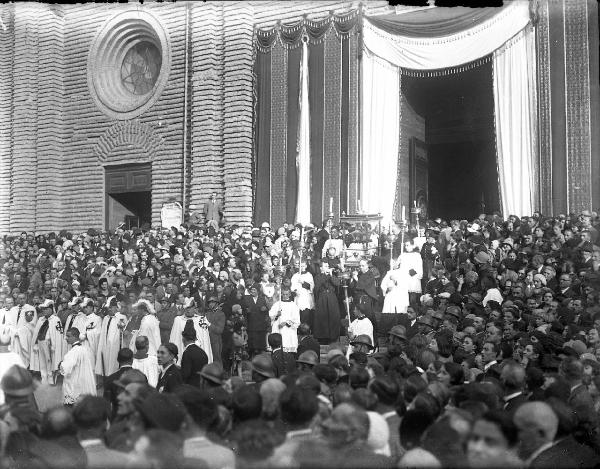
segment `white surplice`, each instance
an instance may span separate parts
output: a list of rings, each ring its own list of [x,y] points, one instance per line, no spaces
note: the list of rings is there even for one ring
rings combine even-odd
[[[101,375],[108,376],[117,371],[118,367],[117,356],[119,351],[124,345],[122,342],[122,331],[127,322],[126,316],[121,313],[117,312],[112,318],[108,315],[103,318],[98,345],[95,364],[95,373]],[[123,327],[118,327],[120,323]]]
[[[272,324],[271,333],[280,333],[282,337],[282,347],[284,352],[291,352],[296,353],[298,345],[297,329],[300,324],[300,309],[293,301],[278,301],[270,309],[269,314]],[[290,326],[283,325],[288,321],[292,322]]]
[[[158,348],[161,344],[159,321],[155,315],[149,313],[144,316],[141,321],[139,330],[134,331],[129,344],[128,345],[130,349],[134,352],[136,351],[135,346],[135,342],[138,336],[146,336],[148,339],[148,354],[155,356]]]
[[[296,272],[291,279],[291,290],[296,294],[295,301],[296,304],[301,311],[307,309],[314,309],[315,303],[313,294],[314,284],[314,280],[312,274],[309,272],[300,273]],[[301,284],[306,283],[311,287],[308,289],[304,288]]]
[[[87,316],[82,312],[80,311],[69,314],[66,320],[65,325],[63,337],[63,356],[73,347],[66,342],[66,332],[71,328],[78,328],[80,335],[86,332],[85,331]]]
[[[409,296],[407,286],[407,282],[405,278],[403,278],[403,273],[401,269],[387,271],[381,283],[381,288],[385,298],[382,313],[387,314],[392,314],[405,313],[407,308],[409,305]]]
[[[41,371],[43,379],[50,376],[51,373],[58,370],[58,366],[63,357],[63,330],[61,320],[57,315],[53,314],[47,318],[48,322],[48,327],[45,336],[39,341],[37,341],[38,334],[45,322],[45,317],[41,315],[33,331],[31,343],[30,362],[30,369],[34,371]]]
[[[30,364],[31,346],[33,332],[36,324],[32,321],[30,322],[26,322],[19,327],[13,330],[13,334],[11,344],[11,349],[20,356],[26,368],[28,368]]]
[[[192,319],[197,337],[196,343],[206,354],[208,358],[208,363],[213,363],[213,358],[211,344],[208,327],[210,326],[210,322],[205,317],[196,315],[190,318],[184,316],[176,316],[173,323],[169,341],[177,346],[178,352],[177,364],[180,365],[184,349],[183,342],[182,333],[188,319]]]
[[[148,380],[148,384],[153,387],[156,387],[158,380],[160,369],[157,360],[157,356],[149,355],[145,358],[140,359],[136,358],[133,359],[132,368],[140,371],[145,374]]]
[[[85,325],[82,331],[80,329],[80,339],[83,345],[88,351],[90,354],[93,368],[95,369],[96,359],[102,326],[102,318],[95,313],[91,313],[86,316]]]
[[[82,396],[87,394],[96,395],[96,386],[94,372],[92,365],[90,354],[80,343],[76,343],[65,355],[59,369],[64,378],[63,383],[63,404],[73,404]]]

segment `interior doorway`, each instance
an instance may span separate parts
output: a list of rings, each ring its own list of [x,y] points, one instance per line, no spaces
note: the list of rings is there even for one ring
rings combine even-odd
[[[126,229],[130,229],[143,226],[145,224],[151,224],[152,212],[151,187],[151,164],[137,164],[133,165],[110,166],[106,168],[106,189],[105,193],[106,205],[105,227],[109,230],[113,230],[121,225]]]
[[[482,212],[489,213],[500,209],[498,177],[496,161],[492,65],[490,61],[470,70],[437,77],[415,77],[404,75],[402,79],[402,92],[415,111],[425,119],[425,144],[428,157],[427,209],[429,218],[458,219],[472,219]]]

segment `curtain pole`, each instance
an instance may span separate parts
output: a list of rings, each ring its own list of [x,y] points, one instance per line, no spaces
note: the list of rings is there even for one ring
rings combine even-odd
[[[188,127],[187,123],[188,117],[188,80],[189,70],[188,59],[189,37],[189,28],[190,4],[186,2],[185,7],[185,58],[184,87],[184,103],[183,136],[183,151],[182,174],[182,216],[185,217],[186,207],[186,189],[187,167],[187,145],[188,141],[187,136]]]
[[[354,201],[354,213],[358,213],[360,210],[360,205],[358,202],[361,196],[361,175],[363,158],[362,151],[362,133],[363,99],[362,70],[364,43],[362,29],[364,16],[363,15],[363,5],[361,1],[358,8],[358,23],[357,21],[358,48],[357,52],[358,56],[357,72],[358,76],[357,79],[359,89],[358,96],[358,112],[357,121],[358,125],[357,140],[358,145],[357,152],[357,186],[356,197],[358,199]]]

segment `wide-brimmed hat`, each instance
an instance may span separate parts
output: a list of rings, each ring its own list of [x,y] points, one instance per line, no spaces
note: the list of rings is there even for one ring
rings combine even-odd
[[[370,349],[374,349],[371,338],[367,335],[365,334],[361,334],[352,339],[350,343],[352,345],[357,345],[362,344],[367,345]]]
[[[300,355],[296,361],[298,362],[296,363],[301,363],[314,366],[318,364],[319,362],[319,358],[316,352],[312,350],[308,350],[300,354]]]
[[[200,372],[198,372],[202,377],[211,382],[219,385],[223,385],[223,370],[222,366],[217,363],[213,362],[204,366]]]
[[[406,333],[406,329],[404,326],[400,325],[395,325],[397,326],[392,327],[388,333],[388,335],[394,336],[399,338],[403,340],[407,340]]]
[[[251,362],[253,371],[254,371],[260,375],[269,378],[275,378],[275,370],[273,362],[271,357],[265,354],[261,354],[254,357]]]

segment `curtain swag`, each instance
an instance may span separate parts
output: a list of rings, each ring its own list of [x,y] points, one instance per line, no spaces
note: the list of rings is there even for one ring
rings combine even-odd
[[[502,46],[526,27],[531,22],[528,2],[521,0],[516,0],[507,4],[492,16],[486,17],[486,20],[467,29],[459,31],[453,34],[439,37],[414,37],[398,34],[392,34],[379,28],[367,17],[363,17],[362,34],[365,46],[374,54],[401,68],[445,74],[448,72],[434,72],[437,70],[463,67],[477,62]]]
[[[278,23],[274,28],[266,29],[256,29],[255,39],[256,50],[262,53],[269,53],[278,42],[286,49],[294,49],[302,45],[303,40],[307,40],[309,45],[322,44],[332,29],[338,38],[342,39],[346,39],[358,33],[360,28],[360,9],[356,9],[343,14],[336,14],[330,13],[326,18],[315,20],[311,20],[306,17],[301,20],[291,24],[284,24]]]

